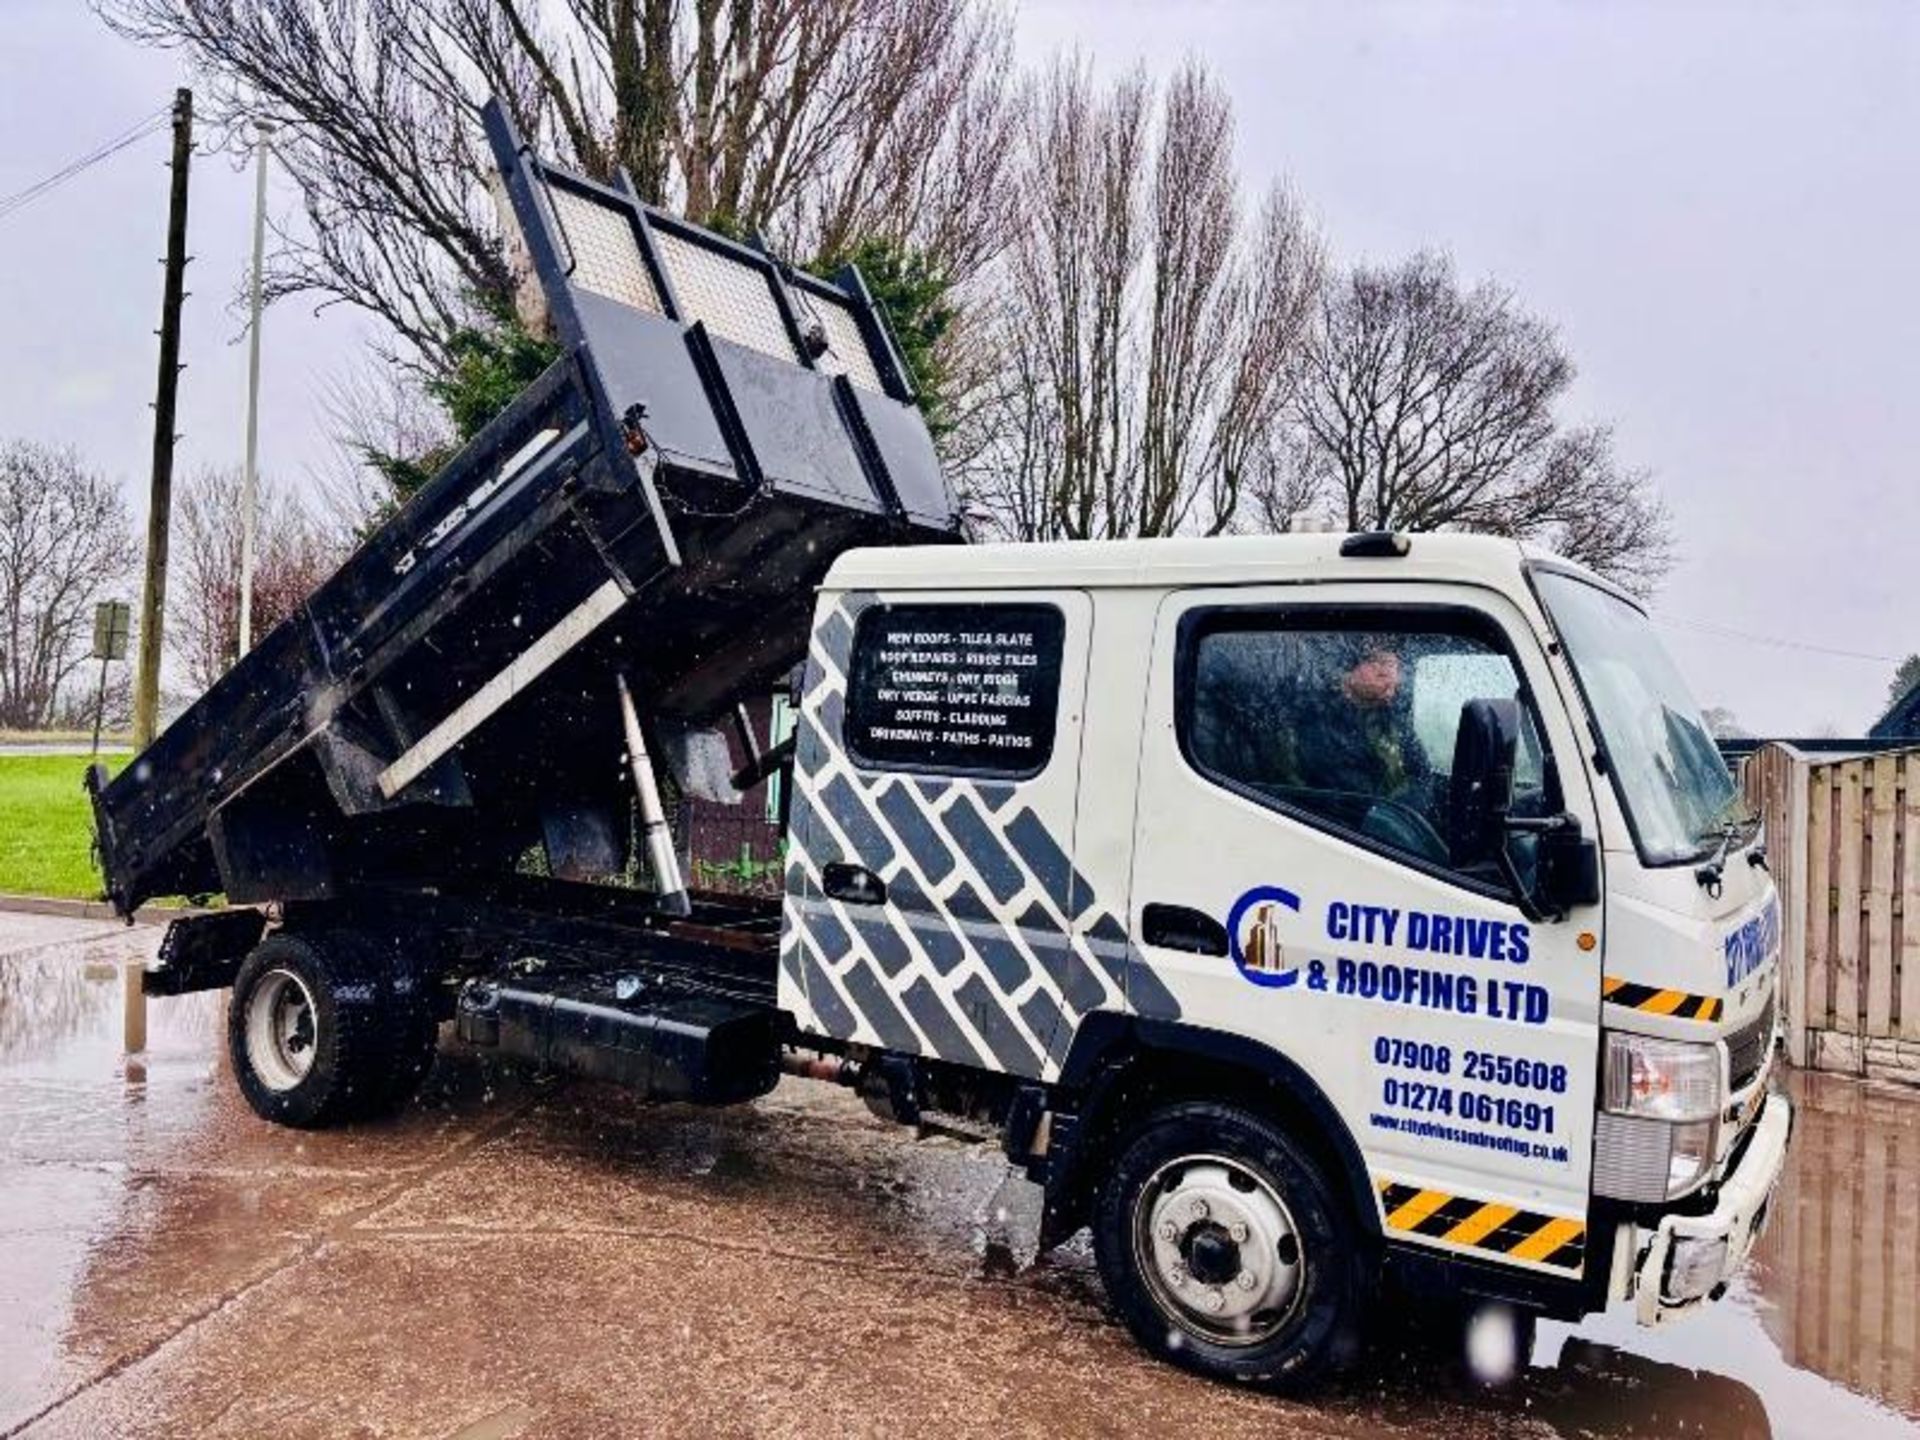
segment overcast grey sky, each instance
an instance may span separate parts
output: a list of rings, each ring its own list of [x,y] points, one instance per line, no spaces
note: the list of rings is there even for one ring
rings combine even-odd
[[[1496,275],[1560,327],[1581,369],[1572,415],[1613,421],[1625,460],[1651,469],[1675,516],[1684,559],[1657,600],[1668,640],[1704,702],[1729,705],[1750,729],[1795,734],[1829,723],[1856,734],[1878,713],[1894,659],[1920,647],[1920,477],[1903,424],[1920,390],[1920,5],[1904,0],[1809,3],[1629,3],[1287,4],[1026,0],[1017,20],[1024,59],[1078,44],[1106,70],[1198,54],[1221,76],[1238,106],[1240,163],[1251,188],[1285,172],[1316,210],[1340,258],[1393,259],[1424,245],[1449,248],[1466,276]],[[0,434],[73,442],[140,493],[145,485],[164,218],[164,138],[155,137],[0,224]],[[0,71],[0,195],[17,190],[162,104],[185,77],[175,56],[137,51],[105,32],[78,0],[5,0]],[[216,157],[196,169],[181,463],[233,463],[241,445],[245,355],[231,301],[245,271],[250,180]],[[262,462],[297,477],[324,458],[324,383],[364,352],[365,323],[288,302],[267,319]],[[1848,657],[1736,637],[1728,631],[1884,659]]]

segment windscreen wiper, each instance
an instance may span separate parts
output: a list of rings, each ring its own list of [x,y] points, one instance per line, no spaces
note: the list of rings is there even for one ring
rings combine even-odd
[[[1756,832],[1762,817],[1755,813],[1740,819],[1728,819],[1719,828],[1719,842],[1711,858],[1696,867],[1694,874],[1697,881],[1711,898],[1718,899],[1723,891],[1725,859],[1736,844],[1744,843],[1742,837]],[[1764,856],[1759,863],[1765,865]]]

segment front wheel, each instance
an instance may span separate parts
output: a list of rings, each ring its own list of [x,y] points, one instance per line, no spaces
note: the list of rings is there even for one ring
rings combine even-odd
[[[1098,1262],[1110,1297],[1142,1347],[1189,1369],[1274,1389],[1302,1389],[1349,1361],[1357,1347],[1363,1288],[1353,1223],[1317,1164],[1281,1129],[1253,1112],[1218,1103],[1192,1101],[1148,1115],[1124,1142],[1096,1206],[1094,1232]]]

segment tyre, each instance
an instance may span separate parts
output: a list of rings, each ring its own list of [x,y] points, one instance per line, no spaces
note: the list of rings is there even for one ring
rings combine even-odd
[[[1356,1225],[1314,1160],[1281,1129],[1256,1113],[1221,1103],[1191,1101],[1154,1112],[1126,1135],[1096,1201],[1093,1227],[1097,1260],[1109,1297],[1139,1343],[1151,1353],[1201,1373],[1277,1390],[1301,1390],[1349,1364],[1358,1350],[1364,1291]]]
[[[396,998],[392,967],[365,937],[341,931],[295,934],[283,931],[267,937],[251,954],[238,971],[228,1011],[228,1047],[234,1073],[251,1108],[264,1118],[298,1128],[318,1128],[391,1110],[413,1092],[432,1060],[431,1031],[422,1032],[423,1006],[414,1003],[411,990]]]

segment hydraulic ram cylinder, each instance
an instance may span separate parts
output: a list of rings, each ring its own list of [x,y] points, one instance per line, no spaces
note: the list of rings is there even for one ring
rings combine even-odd
[[[684,917],[692,911],[637,712],[624,672],[615,674],[628,755],[642,820],[642,836],[662,909]]]

